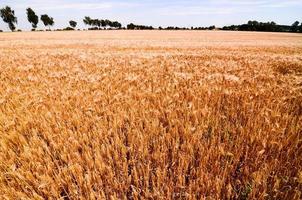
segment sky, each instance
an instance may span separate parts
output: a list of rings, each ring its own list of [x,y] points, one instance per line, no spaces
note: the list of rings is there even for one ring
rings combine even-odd
[[[28,30],[32,27],[27,20],[25,8],[31,7],[38,15],[47,14],[54,18],[55,23],[54,28],[63,28],[68,26],[69,20],[74,20],[78,22],[78,28],[85,28],[83,21],[84,16],[89,16],[93,18],[116,20],[120,22],[125,26],[132,22],[136,24],[151,25],[155,27],[162,26],[162,27],[171,26],[189,27],[194,26],[207,26],[214,25],[221,27],[225,25],[240,24],[245,23],[249,20],[254,20],[266,22],[269,21],[274,21],[279,24],[284,24],[289,25],[297,20],[302,22],[302,0],[198,0],[129,0],[127,1],[117,0],[50,0],[46,1],[40,0],[0,0],[0,8],[8,5],[14,10],[18,20],[17,29]],[[7,24],[0,19],[0,30],[8,30]],[[39,22],[38,28],[43,28],[42,22]]]

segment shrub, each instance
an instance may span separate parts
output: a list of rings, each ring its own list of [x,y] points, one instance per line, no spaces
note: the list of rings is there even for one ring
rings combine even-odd
[[[88,30],[99,30],[99,28],[97,27],[91,27],[93,28],[88,28]]]
[[[75,29],[71,27],[67,27],[62,30],[67,31],[73,31]]]

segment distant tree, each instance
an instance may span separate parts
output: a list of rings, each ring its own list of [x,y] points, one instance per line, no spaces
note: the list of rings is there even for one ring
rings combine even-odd
[[[302,32],[302,21],[299,27],[299,32]]]
[[[98,30],[96,29],[100,29],[101,25],[101,20],[97,19],[91,19],[87,21],[90,23],[87,23],[91,26],[92,26],[96,27],[92,29]],[[99,28],[96,28],[97,27]]]
[[[299,21],[296,21],[292,24],[291,29],[292,32],[297,32],[299,29],[299,23],[300,25]]]
[[[134,28],[135,30],[135,25],[132,23],[131,23],[127,25],[127,29],[133,30]]]
[[[158,29],[161,30],[163,29],[160,25]]]
[[[91,19],[90,22],[90,26],[97,26],[97,19]]]
[[[27,13],[27,17],[28,21],[32,24],[32,28],[35,30],[37,27],[38,21],[39,23],[39,18],[31,8],[28,8],[26,9]]]
[[[62,30],[67,31],[73,31],[75,29],[71,27],[67,27]],[[57,30],[59,30],[58,28]]]
[[[8,24],[10,30],[13,31],[16,29],[15,23],[16,25],[17,21],[17,17],[15,17],[15,15],[14,10],[13,10],[8,6],[5,7],[1,9],[0,8],[0,12],[1,18],[2,18],[4,22]]]
[[[117,22],[119,21],[116,21],[112,22],[112,27],[119,29],[122,27],[121,23]]]
[[[41,21],[42,21],[44,25],[49,27],[49,31],[50,30],[50,26],[53,26],[54,25],[54,21],[52,17],[50,17],[46,14],[42,15],[41,16]]]
[[[92,20],[89,16],[85,16],[85,18],[83,20],[84,24],[87,25],[91,26],[92,24]]]
[[[94,19],[93,21],[93,25],[98,27],[99,30],[102,25],[101,20],[97,19]]]
[[[101,21],[100,19],[101,25],[102,27],[106,27],[106,21],[102,19]]]
[[[216,29],[215,25],[210,26],[209,28],[207,29],[212,30]]]
[[[273,22],[262,22],[252,21],[248,21],[247,24],[237,25],[225,26],[221,29],[224,30],[229,30],[248,31],[257,31],[274,32],[287,32],[291,31],[291,26],[283,25],[279,25],[272,21]]]
[[[110,20],[106,19],[105,20],[105,25],[111,27],[112,27],[112,22]]]
[[[248,21],[247,25],[243,26],[242,28],[244,28],[249,31],[256,31],[260,23],[258,21],[254,20],[255,21]]]
[[[127,25],[127,29],[132,30],[136,29],[137,30],[152,30],[155,28],[151,26],[140,25],[136,25],[132,23],[131,23]]]
[[[72,20],[70,20],[69,23],[72,28],[75,28],[77,26],[77,22]]]

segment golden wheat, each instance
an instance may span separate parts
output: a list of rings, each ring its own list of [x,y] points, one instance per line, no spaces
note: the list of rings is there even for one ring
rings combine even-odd
[[[94,31],[88,32],[7,33],[0,33],[0,199],[234,199],[302,199],[302,63],[302,35],[294,34],[182,31]]]

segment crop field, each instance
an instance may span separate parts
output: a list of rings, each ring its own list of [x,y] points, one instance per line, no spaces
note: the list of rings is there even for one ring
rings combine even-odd
[[[0,33],[0,199],[193,199],[302,199],[302,34],[207,31],[121,31],[26,32],[18,33]]]

